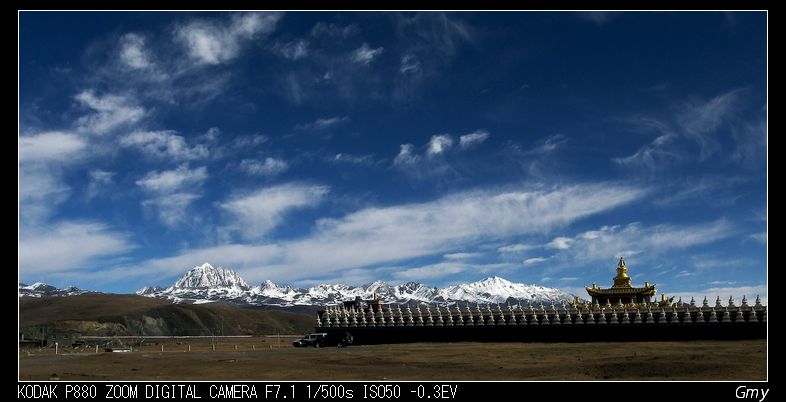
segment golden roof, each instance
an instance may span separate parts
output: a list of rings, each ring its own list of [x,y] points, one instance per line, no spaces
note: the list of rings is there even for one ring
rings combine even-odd
[[[640,294],[655,295],[656,292],[655,285],[651,285],[646,281],[644,287],[636,288],[631,285],[631,279],[627,273],[627,268],[625,264],[624,257],[620,257],[617,269],[616,268],[617,274],[613,279],[614,283],[611,288],[599,288],[593,283],[592,287],[586,287],[587,292],[591,295],[609,295],[632,294]]]

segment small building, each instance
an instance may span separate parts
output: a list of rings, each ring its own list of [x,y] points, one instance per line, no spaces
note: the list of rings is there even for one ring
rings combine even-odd
[[[624,304],[637,303],[647,303],[651,302],[651,297],[656,295],[656,287],[646,282],[644,287],[633,287],[631,284],[631,279],[628,275],[626,266],[623,257],[620,257],[617,269],[617,275],[613,278],[614,284],[609,288],[598,288],[594,282],[591,288],[587,286],[586,290],[591,297],[593,304],[597,303],[602,305],[607,303],[614,304],[620,303]]]

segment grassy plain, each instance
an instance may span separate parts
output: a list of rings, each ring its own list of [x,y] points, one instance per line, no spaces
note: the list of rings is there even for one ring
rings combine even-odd
[[[767,379],[766,340],[659,342],[593,343],[424,343],[316,348],[295,348],[291,346],[291,338],[252,337],[220,339],[214,352],[210,338],[188,339],[169,339],[150,343],[129,353],[95,353],[95,349],[61,349],[57,356],[52,349],[19,349],[20,380],[45,380],[53,378],[65,380],[729,380],[746,381]]]

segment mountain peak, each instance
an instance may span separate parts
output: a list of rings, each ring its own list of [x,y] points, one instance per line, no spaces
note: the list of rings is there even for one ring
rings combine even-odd
[[[206,261],[204,264],[194,267],[172,286],[175,288],[180,289],[222,288],[229,288],[236,287],[242,289],[249,289],[248,285],[235,271],[220,266],[216,268]]]
[[[72,285],[62,289],[56,287],[42,282],[37,282],[31,285],[26,285],[20,282],[18,287],[19,296],[32,297],[63,296],[77,295],[90,292],[79,289]]]
[[[214,268],[209,262],[192,269],[174,285],[166,289],[152,287],[142,289],[136,293],[144,296],[166,298],[176,302],[205,300],[214,301],[223,300],[241,304],[290,306],[303,305],[332,305],[357,298],[368,299],[375,295],[387,303],[451,303],[460,301],[474,303],[503,303],[511,298],[520,301],[559,301],[573,298],[571,295],[559,289],[511,282],[498,276],[492,276],[476,282],[455,285],[443,288],[432,287],[416,282],[410,282],[396,285],[380,280],[361,286],[351,286],[340,283],[319,283],[305,289],[279,285],[270,280],[266,280],[251,288],[233,270],[220,267]]]

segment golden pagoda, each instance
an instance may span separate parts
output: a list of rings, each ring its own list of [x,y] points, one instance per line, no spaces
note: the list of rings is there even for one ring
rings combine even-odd
[[[592,287],[587,287],[586,290],[591,297],[593,304],[597,303],[602,305],[608,303],[613,304],[648,303],[652,300],[650,298],[656,294],[656,287],[646,282],[644,286],[639,288],[631,286],[631,279],[628,275],[626,266],[623,257],[620,257],[617,269],[617,275],[613,278],[614,282],[613,287],[604,289],[598,287],[593,283]]]

